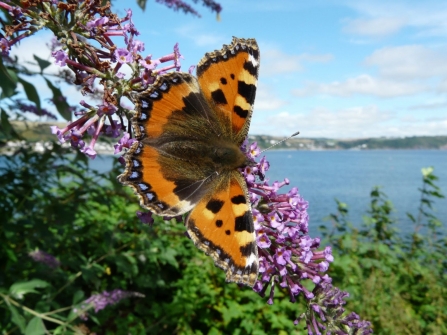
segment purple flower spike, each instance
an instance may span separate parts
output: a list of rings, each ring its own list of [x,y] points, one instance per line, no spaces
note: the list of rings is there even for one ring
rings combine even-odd
[[[264,180],[265,174],[269,167],[267,159],[263,157],[260,162],[241,171],[247,183],[251,204],[259,257],[259,282],[271,286],[268,303],[273,303],[275,282],[289,291],[290,301],[294,302],[299,294],[303,294],[307,300],[313,299],[314,293],[308,290],[300,281],[310,280],[316,285],[321,285],[328,282],[328,277],[324,272],[328,270],[329,263],[333,260],[330,247],[322,251],[317,250],[320,240],[311,238],[307,235],[309,218],[307,213],[308,203],[302,199],[296,187],[285,193],[280,193],[281,188],[289,184],[287,177],[281,182],[275,182],[270,185],[268,181]],[[241,147],[246,154],[247,158],[251,161],[260,154],[260,150],[256,143],[249,144],[245,141]],[[266,289],[264,285],[256,284],[254,290],[262,296]]]
[[[95,294],[86,300],[85,300],[83,304],[93,306],[96,313],[110,305],[114,305],[124,299],[131,297],[144,297],[143,293],[136,292],[124,291],[120,289],[116,289],[110,292],[104,291],[99,294]]]
[[[38,250],[37,250],[30,252],[28,255],[35,261],[44,264],[53,269],[54,269],[60,266],[60,262],[52,255],[45,252]]]

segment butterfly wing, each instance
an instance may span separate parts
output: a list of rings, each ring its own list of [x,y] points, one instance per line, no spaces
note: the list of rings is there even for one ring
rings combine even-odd
[[[217,192],[203,198],[192,211],[187,218],[187,227],[189,235],[197,247],[213,258],[216,265],[225,270],[227,281],[241,283],[253,286],[256,280],[258,272],[258,259],[252,215],[245,182],[239,172],[234,171],[226,178],[222,179]]]
[[[213,103],[215,112],[227,134],[238,144],[240,145],[247,136],[255,98],[257,81],[259,69],[260,55],[257,43],[254,39],[243,39],[233,38],[232,43],[228,46],[225,44],[221,50],[206,54],[204,58],[200,61],[197,67],[197,75],[200,86],[206,98]]]
[[[246,183],[236,168],[230,174],[222,176],[220,184],[216,187],[218,191],[204,197],[191,212],[187,220],[187,228],[190,235],[197,247],[213,257],[215,264],[225,270],[227,281],[237,282],[253,286],[256,280],[258,272],[258,258],[255,232]],[[230,140],[239,146],[247,136],[255,98],[260,56],[257,44],[254,39],[242,39],[234,38],[229,46],[224,45],[221,50],[206,54],[197,66],[197,76],[201,90],[208,101],[220,124],[219,129],[224,133],[219,135]]]
[[[199,200],[210,190],[217,176],[213,167],[206,163],[206,154],[200,155],[201,145],[207,139],[216,137],[215,128],[211,126],[218,124],[218,120],[201,92],[196,78],[186,73],[172,73],[159,77],[152,87],[138,95],[136,106],[137,113],[132,120],[137,141],[124,156],[126,163],[126,168],[124,173],[118,177],[119,181],[132,187],[140,199],[140,205],[160,215],[173,216],[182,214],[192,209]]]

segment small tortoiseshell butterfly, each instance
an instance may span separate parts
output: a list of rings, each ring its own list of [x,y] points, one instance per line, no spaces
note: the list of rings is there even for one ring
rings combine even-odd
[[[159,215],[176,216],[191,211],[186,220],[187,231],[196,246],[214,259],[216,265],[226,271],[226,280],[253,286],[258,276],[258,256],[251,207],[246,183],[239,169],[253,164],[239,148],[247,136],[255,97],[260,58],[258,46],[255,40],[233,38],[232,43],[218,51],[207,53],[197,65],[197,78],[187,73],[174,72],[160,76],[152,86],[137,96],[136,113],[132,120],[137,141],[125,155],[126,171],[118,177],[121,183],[131,186],[139,197],[141,206]]]

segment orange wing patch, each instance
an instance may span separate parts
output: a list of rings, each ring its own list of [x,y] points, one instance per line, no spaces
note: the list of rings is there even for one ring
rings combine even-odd
[[[169,119],[172,115],[173,111],[182,110],[185,106],[183,99],[192,93],[198,93],[200,90],[196,79],[190,75],[185,73],[171,73],[166,75],[159,77],[150,89],[142,93],[135,106],[137,113],[134,122],[138,123],[135,128],[136,138],[141,138],[145,135],[151,138],[156,138],[162,135],[165,127],[168,123]]]
[[[226,271],[227,281],[242,283],[253,286],[256,280],[258,271],[258,256],[251,210],[246,190],[239,172],[235,171],[228,180],[224,181],[223,189],[201,200],[187,218],[188,233],[197,247],[213,257],[215,264]]]
[[[230,132],[235,135],[244,132],[244,138],[247,134],[255,97],[259,66],[259,51],[256,41],[252,39],[243,40],[234,38],[230,46],[224,46],[222,50],[207,54],[199,63],[197,70],[197,75],[200,86],[206,98],[214,103],[217,112],[223,124],[231,124]],[[225,121],[226,117],[231,122]]]
[[[166,179],[163,174],[159,160],[159,153],[153,147],[145,146],[140,143],[135,143],[128,152],[134,157],[128,158],[126,172],[119,177],[120,182],[131,186],[139,197],[141,206],[150,210],[160,215],[174,216],[182,214],[192,209],[195,205],[189,201],[180,199],[175,192],[177,185],[172,181]]]

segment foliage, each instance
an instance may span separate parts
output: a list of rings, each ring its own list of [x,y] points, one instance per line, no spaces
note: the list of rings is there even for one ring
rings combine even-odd
[[[409,221],[405,222],[405,234],[396,229],[396,221],[393,217],[393,206],[384,193],[377,187],[372,190],[369,214],[364,217],[362,226],[352,224],[348,218],[348,205],[337,200],[338,213],[330,216],[334,224],[334,232],[325,232],[329,242],[333,247],[335,261],[329,272],[336,286],[343,287],[352,295],[346,307],[356,311],[373,323],[375,332],[379,334],[447,334],[447,263],[445,259],[447,252],[447,241],[442,229],[441,221],[434,216],[432,212],[434,201],[445,198],[436,184],[437,179],[432,168],[422,168],[423,182],[421,191],[421,199],[417,213],[408,213]]]
[[[0,229],[0,256],[2,260],[0,272],[0,328],[9,334],[44,334],[43,329],[66,334],[92,331],[103,334],[153,334],[178,332],[184,334],[250,333],[259,334],[299,332],[292,321],[296,316],[296,306],[281,298],[281,292],[274,305],[268,306],[255,292],[225,282],[224,273],[212,265],[212,260],[194,247],[193,243],[184,236],[184,224],[173,221],[157,221],[154,226],[142,225],[135,215],[138,206],[134,196],[125,191],[121,185],[114,181],[118,167],[103,176],[89,169],[84,155],[67,158],[66,151],[54,143],[54,149],[41,154],[22,148],[13,156],[1,157],[0,196],[0,214],[4,221]],[[73,308],[81,309],[82,302],[92,294],[116,289],[143,293],[145,297],[132,297],[98,312],[87,310],[88,320],[78,319]],[[28,253],[37,249],[55,255],[60,263],[59,267],[53,269],[32,259]]]

